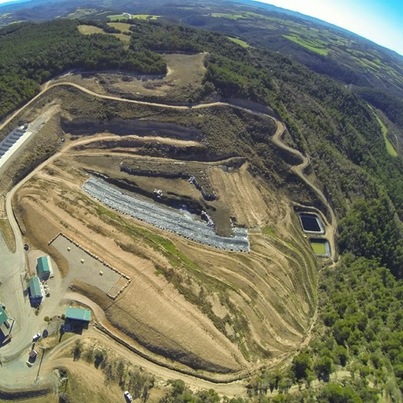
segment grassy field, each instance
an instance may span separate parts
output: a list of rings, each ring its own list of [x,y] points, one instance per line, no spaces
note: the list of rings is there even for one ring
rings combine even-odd
[[[110,34],[105,33],[105,31],[101,28],[89,25],[79,25],[78,28],[80,33],[84,35],[90,35],[99,33],[114,36],[124,42],[127,47],[130,41],[130,36],[123,33],[124,32],[131,32],[128,30],[129,24],[121,23],[111,23],[109,24],[117,29],[121,30],[122,33]]]
[[[135,19],[146,20],[156,20],[161,17],[157,15],[141,14],[136,14],[131,16]]]
[[[319,43],[316,41],[299,37],[295,35],[284,35],[282,36],[297,44],[311,51],[319,54],[325,56],[328,54],[329,50],[325,48]]]
[[[388,130],[384,123],[382,121],[377,115],[376,117],[378,122],[381,127],[382,133],[384,138],[386,149],[389,155],[393,157],[397,157],[398,155],[392,144],[388,138],[387,136],[388,134]]]
[[[89,35],[99,33],[105,33],[103,30],[103,29],[93,26],[89,25],[79,25],[78,28],[80,33],[84,35]]]
[[[127,23],[115,22],[110,22],[112,23],[108,23],[108,25],[116,29],[117,29],[123,33],[124,32],[130,33],[131,32],[130,29],[131,25]]]
[[[233,20],[245,19],[248,17],[243,14],[235,14],[217,13],[213,13],[212,12],[211,17],[218,18],[225,18]]]
[[[228,39],[244,48],[247,48],[251,46],[246,42],[240,39],[231,37],[227,37]]]
[[[128,19],[128,16],[126,15],[121,14],[117,15],[112,15],[108,16],[108,19],[112,21],[117,21],[124,20]]]

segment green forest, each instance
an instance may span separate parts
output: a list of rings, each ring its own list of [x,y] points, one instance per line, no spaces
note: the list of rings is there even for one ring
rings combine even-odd
[[[253,401],[298,402],[302,401],[337,402],[377,402],[382,395],[396,402],[403,391],[403,160],[402,156],[392,157],[387,153],[381,128],[375,114],[366,101],[381,109],[390,104],[390,117],[403,131],[401,99],[397,97],[380,95],[368,90],[359,95],[334,80],[314,72],[301,64],[278,53],[261,48],[244,48],[217,33],[197,30],[181,25],[128,20],[132,33],[129,49],[125,50],[120,40],[106,34],[80,35],[77,28],[79,21],[59,20],[40,24],[29,23],[12,25],[0,30],[0,117],[4,117],[36,94],[41,83],[69,69],[101,70],[111,68],[151,74],[164,74],[167,69],[160,52],[208,52],[202,90],[189,99],[190,104],[216,98],[243,98],[270,106],[274,115],[287,124],[289,144],[310,157],[316,181],[332,205],[338,217],[340,262],[324,269],[319,273],[319,315],[313,338],[308,348],[295,357],[290,367],[275,371],[263,370],[249,381],[248,394]],[[163,402],[218,402],[215,391],[193,394],[182,383],[174,381]],[[298,202],[303,184],[294,184],[292,174],[277,181],[276,185],[287,193]],[[264,176],[266,171],[257,164],[258,174]],[[255,153],[264,161],[264,151]],[[256,151],[263,150],[256,140]],[[227,400],[240,403],[242,399]]]
[[[29,23],[21,24],[14,24],[0,30],[0,118],[4,116],[34,96],[39,90],[40,84],[61,73],[71,69],[95,70],[118,69],[149,74],[166,74],[166,65],[159,55],[143,48],[139,49],[126,51],[121,41],[109,35],[99,34],[84,36],[80,34],[77,27],[80,22],[69,20],[56,20],[40,24]]]

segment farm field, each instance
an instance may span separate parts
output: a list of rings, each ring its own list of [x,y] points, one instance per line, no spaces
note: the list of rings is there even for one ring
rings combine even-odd
[[[385,146],[387,151],[389,155],[393,157],[397,157],[398,155],[390,140],[388,138],[388,130],[387,128],[380,118],[378,116],[376,117],[378,122],[381,127],[383,138],[384,136]]]
[[[320,43],[315,40],[310,39],[306,39],[302,37],[292,34],[294,35],[283,35],[283,36],[291,41],[300,45],[311,51],[324,56],[328,56],[329,50],[323,47]]]
[[[157,15],[143,14],[134,14],[133,13],[132,18],[136,19],[145,20],[155,20],[161,17]]]
[[[83,25],[79,25],[78,28],[81,34],[85,35],[100,34],[105,34],[105,33],[103,29],[95,26],[90,25],[86,25],[82,24]]]

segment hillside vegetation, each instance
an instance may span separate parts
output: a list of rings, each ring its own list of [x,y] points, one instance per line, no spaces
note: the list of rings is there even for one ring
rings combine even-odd
[[[2,95],[0,101],[0,118],[31,98],[39,91],[39,85],[56,75],[71,69],[78,68],[89,70],[122,69],[142,73],[166,73],[166,66],[159,55],[143,49],[126,51],[121,41],[109,35],[97,34],[85,36],[80,34],[77,21],[65,20],[59,20],[39,24],[14,24],[0,30],[0,91]]]

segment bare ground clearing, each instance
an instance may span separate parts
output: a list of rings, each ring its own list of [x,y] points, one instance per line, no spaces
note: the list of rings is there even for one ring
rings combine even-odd
[[[128,96],[136,98],[160,98],[172,102],[184,102],[194,93],[201,88],[201,83],[205,73],[204,61],[206,54],[201,53],[193,55],[177,54],[173,54],[161,55],[167,64],[168,72],[166,76],[154,75],[145,75],[133,74],[125,72],[118,73],[114,72],[102,72],[98,73],[86,72],[70,74],[66,74],[55,79],[54,82],[71,82],[79,85],[101,94],[114,94],[120,96]],[[99,30],[99,28],[81,25],[81,29],[82,33],[89,34],[96,33],[92,28]],[[120,39],[131,39],[128,35],[118,34]]]
[[[103,29],[92,25],[88,25],[82,24],[83,25],[79,25],[78,28],[81,34],[85,35],[89,35],[101,33],[105,33]]]
[[[23,187],[33,198],[37,197],[35,205],[48,208],[46,216],[57,225],[61,226],[64,232],[98,256],[104,256],[106,261],[114,262],[114,266],[133,277],[132,283],[118,299],[106,311],[113,323],[121,327],[152,349],[158,348],[169,355],[182,350],[192,352],[188,355],[200,356],[204,363],[191,365],[210,365],[217,369],[224,365],[233,370],[239,368],[237,362],[244,361],[230,341],[220,334],[210,321],[201,314],[160,276],[155,275],[155,266],[151,261],[137,258],[131,253],[124,252],[117,244],[114,238],[124,244],[133,244],[133,240],[122,234],[118,234],[115,228],[100,222],[95,205],[85,197],[76,194],[71,190],[68,196],[58,183],[59,192],[53,192],[52,196],[36,194],[47,185],[39,179],[36,188]],[[156,263],[165,265],[164,259],[156,258]],[[142,254],[146,256],[151,253],[146,249]],[[75,206],[67,205],[75,200]]]
[[[109,266],[108,263],[101,261],[88,253],[74,243],[63,235],[59,235],[50,243],[67,261],[70,269],[69,276],[74,276],[70,281],[82,281],[99,289],[114,300],[128,284],[130,280],[114,269]]]
[[[191,264],[188,269],[175,263],[163,247],[148,242],[138,243],[140,239],[121,221],[116,222],[115,214],[102,213],[96,203],[80,193],[79,183],[70,172],[79,168],[80,152],[74,151],[75,160],[56,160],[21,189],[21,194],[28,194],[36,208],[40,208],[50,221],[80,244],[87,245],[92,252],[100,256],[133,278],[133,282],[113,304],[97,301],[105,311],[111,323],[153,351],[180,359],[179,350],[187,356],[189,366],[198,366],[221,372],[224,364],[229,370],[238,370],[246,364],[242,355],[253,362],[260,354],[273,359],[295,349],[302,340],[308,323],[300,321],[307,316],[307,310],[300,311],[300,293],[298,298],[288,298],[291,294],[299,291],[295,281],[291,281],[286,288],[268,279],[270,268],[272,278],[278,277],[285,272],[285,279],[294,277],[293,268],[285,259],[282,264],[277,263],[278,253],[273,245],[260,246],[260,253],[268,260],[262,261],[261,255],[239,256],[215,252],[161,232],[165,238],[172,239],[177,248],[197,265],[197,273],[192,273]],[[278,217],[289,217],[289,205],[274,195],[248,173],[245,166],[228,173],[217,167],[212,176],[219,189],[219,196],[225,200],[230,214],[250,226],[263,226],[275,219],[278,225]],[[214,313],[212,308],[208,319],[197,310],[209,304],[207,295],[217,295],[221,306],[219,312]],[[181,295],[199,295],[199,308]],[[142,257],[140,266],[133,262],[133,252]],[[42,193],[41,189],[55,188],[51,195]],[[85,156],[86,165],[91,167],[91,161]],[[61,169],[60,164],[70,166],[68,170]],[[291,224],[285,221],[279,224],[284,227]],[[249,209],[238,209],[243,205],[249,205]],[[238,195],[234,203],[230,195]],[[272,209],[267,209],[267,204],[273,204]],[[197,317],[201,320],[199,327]],[[164,276],[158,275],[161,270]],[[167,283],[166,278],[174,285]]]

